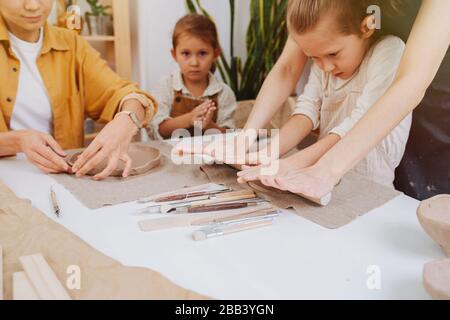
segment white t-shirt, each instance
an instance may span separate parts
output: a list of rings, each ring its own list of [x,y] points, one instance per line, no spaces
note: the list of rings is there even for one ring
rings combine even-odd
[[[35,43],[26,42],[9,33],[12,50],[20,62],[20,70],[18,88],[14,107],[10,124],[10,129],[15,131],[20,130],[29,129],[52,134],[52,110],[50,100],[48,96],[47,90],[40,74],[36,61],[40,54],[43,43],[43,29],[41,29],[39,41]]]

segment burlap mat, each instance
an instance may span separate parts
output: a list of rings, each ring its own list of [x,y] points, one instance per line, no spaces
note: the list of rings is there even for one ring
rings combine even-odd
[[[126,179],[110,177],[103,181],[93,181],[91,177],[77,178],[69,174],[51,175],[55,180],[63,186],[79,200],[82,204],[91,209],[97,209],[106,206],[119,204],[138,200],[138,199],[188,187],[209,183],[209,179],[200,171],[200,165],[176,165],[170,160],[171,145],[162,141],[154,141],[148,144],[160,150],[162,154],[161,163],[158,167],[141,176],[131,177]]]
[[[81,290],[68,290],[69,295],[74,299],[207,299],[205,297],[175,285],[158,273],[149,269],[141,268],[125,267],[117,262],[94,249],[63,227],[47,218],[43,213],[33,207],[29,201],[18,199],[11,190],[0,183],[0,244],[3,248],[4,258],[4,275],[5,299],[12,299],[12,276],[14,272],[23,271],[19,262],[19,256],[42,253],[64,286],[68,278],[67,267],[74,265],[79,266],[81,270]]]
[[[258,195],[270,201],[274,205],[280,208],[287,209],[292,208],[300,216],[328,229],[336,229],[344,226],[350,223],[359,217],[381,206],[400,195],[401,193],[393,189],[378,184],[366,178],[354,173],[349,173],[342,180],[333,192],[333,198],[330,204],[325,207],[320,206],[291,193],[268,188],[259,183],[251,183],[240,188],[250,188],[256,191]],[[239,188],[239,184],[237,182],[237,170],[227,166],[211,165],[213,166],[203,166],[202,171],[206,173],[210,180],[215,183],[223,183],[230,187]]]

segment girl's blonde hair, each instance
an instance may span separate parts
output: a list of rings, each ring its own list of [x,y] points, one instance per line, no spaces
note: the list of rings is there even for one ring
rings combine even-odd
[[[370,6],[375,5],[379,6],[382,14],[393,15],[400,15],[405,4],[405,0],[289,0],[287,15],[288,24],[290,31],[295,32],[300,34],[309,31],[316,26],[320,18],[327,14],[334,14],[337,19],[338,27],[343,34],[361,34],[361,23],[366,17],[370,15],[367,11]],[[378,29],[374,37],[377,38],[382,35],[381,31]]]

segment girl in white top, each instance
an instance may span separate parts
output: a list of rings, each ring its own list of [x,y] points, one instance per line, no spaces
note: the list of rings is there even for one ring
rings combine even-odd
[[[234,114],[236,107],[236,99],[232,90],[225,84],[217,79],[211,72],[221,52],[216,28],[213,22],[206,17],[195,14],[189,14],[178,21],[174,29],[172,56],[178,64],[180,70],[161,80],[155,92],[155,97],[158,102],[159,110],[152,123],[154,138],[163,139],[168,139],[179,129],[189,130],[191,134],[195,133],[194,126],[201,127],[201,131],[214,130],[218,133],[223,133],[228,129],[234,128]]]
[[[361,22],[359,17],[353,14],[358,4],[353,1],[322,1],[310,8],[311,0],[290,1],[288,19],[291,37],[301,46],[304,53],[314,60],[314,65],[303,95],[299,98],[293,116],[280,132],[280,155],[271,155],[272,159],[284,154],[294,147],[313,130],[320,129],[320,137],[317,143],[288,158],[279,161],[279,174],[301,167],[308,167],[314,164],[330,149],[342,139],[385,92],[394,80],[405,46],[401,39],[393,36],[379,37],[375,28],[374,16],[368,16]],[[352,170],[384,185],[393,187],[395,168],[399,165],[404,153],[411,125],[411,115],[409,115],[372,151]],[[244,167],[244,171],[239,173],[239,181],[244,182],[260,178],[260,167]],[[258,154],[250,154],[250,162],[258,163],[268,152],[264,150]]]

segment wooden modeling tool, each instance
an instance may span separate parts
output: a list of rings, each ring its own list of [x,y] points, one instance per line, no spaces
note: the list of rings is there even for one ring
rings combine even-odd
[[[188,208],[196,206],[205,206],[209,205],[222,204],[226,202],[229,202],[241,200],[252,199],[256,198],[256,194],[252,191],[248,190],[242,190],[238,191],[216,195],[211,199],[207,200],[195,201],[190,202],[181,204],[169,205],[161,205],[158,213],[165,214],[175,211],[184,207]],[[153,212],[157,212],[155,208]]]
[[[450,258],[445,260],[431,262],[425,265],[423,275],[423,279],[425,288],[430,295],[433,299],[442,300],[450,300]]]
[[[30,282],[25,272],[17,272],[13,274],[13,300],[20,300],[18,301],[27,300],[41,300]]]
[[[199,220],[191,224],[194,226],[211,226],[223,224],[236,224],[254,221],[270,219],[278,217],[282,211],[274,210],[263,210],[253,213],[236,215],[228,217],[220,218],[212,220],[211,219],[207,220],[208,219]]]
[[[235,216],[238,220],[246,215],[255,214],[266,214],[275,210],[273,206],[264,202],[256,207],[236,210],[225,212],[219,212],[199,214],[180,215],[176,215],[160,218],[143,220],[138,223],[140,230],[144,232],[150,232],[170,229],[186,227],[207,225],[219,219]]]
[[[137,203],[145,203],[154,202],[158,200],[159,198],[172,196],[183,195],[196,192],[211,191],[228,191],[231,189],[223,185],[220,185],[212,183],[191,187],[188,187],[169,192],[163,193],[161,194],[148,197],[139,199]]]
[[[418,206],[417,215],[420,223],[426,232],[434,241],[440,245],[448,257],[450,257],[450,195],[439,195],[424,201]]]
[[[256,206],[259,204],[256,202],[236,202],[234,203],[226,203],[211,205],[206,205],[187,207],[177,208],[174,213],[181,214],[190,214],[199,213],[212,212],[241,209]]]
[[[53,211],[55,215],[59,218],[61,213],[56,194],[54,191],[54,190],[51,186],[50,193],[50,197]]]
[[[169,202],[179,201],[192,199],[193,198],[195,199],[201,197],[209,196],[213,196],[221,193],[230,192],[233,190],[229,188],[227,189],[215,191],[209,191],[195,192],[182,194],[163,197],[159,198],[155,200],[156,203]]]
[[[221,198],[220,194],[228,193],[232,191],[232,189],[225,189],[218,191],[210,191],[178,195],[163,197],[156,199],[155,204],[146,207],[138,210],[134,213],[135,215],[150,214],[161,214],[161,206],[173,206],[190,205],[190,204],[198,201],[211,200]],[[173,199],[179,199],[177,200],[171,200]]]
[[[208,239],[232,234],[260,228],[272,226],[273,224],[273,220],[263,220],[265,221],[260,221],[228,226],[219,226],[214,228],[210,228],[194,232],[193,237],[194,241],[202,241]]]

